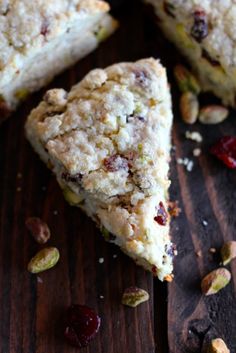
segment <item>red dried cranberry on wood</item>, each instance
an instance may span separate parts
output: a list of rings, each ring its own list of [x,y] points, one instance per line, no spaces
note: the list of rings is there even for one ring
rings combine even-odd
[[[226,166],[232,169],[236,169],[236,137],[229,136],[225,136],[220,139],[216,144],[211,147],[210,152],[223,162]]]
[[[194,19],[194,23],[191,29],[191,34],[194,39],[199,42],[201,42],[208,34],[208,26],[207,17],[206,13],[202,10],[198,10],[193,13]]]
[[[86,306],[82,305],[73,305],[68,308],[66,318],[64,334],[67,341],[72,345],[79,348],[87,346],[91,340],[95,336],[99,329],[101,320],[99,316],[95,312],[94,310]]]
[[[160,225],[165,226],[167,224],[168,216],[167,212],[166,211],[163,203],[161,202],[160,201],[159,206],[157,210],[157,214],[154,218],[155,221]]]

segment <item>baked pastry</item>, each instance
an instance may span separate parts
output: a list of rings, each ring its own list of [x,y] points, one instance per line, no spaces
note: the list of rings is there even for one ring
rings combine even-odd
[[[99,226],[106,240],[112,241],[118,245],[139,264],[151,271],[161,279],[170,280],[172,271],[173,247],[169,237],[168,190],[170,182],[168,178],[170,141],[170,134],[172,123],[171,100],[165,70],[158,61],[151,58],[131,63],[119,63],[104,69],[96,69],[92,71],[68,93],[62,89],[53,89],[48,91],[39,106],[31,112],[26,123],[26,133],[29,140],[42,159],[54,172],[67,200],[72,204],[81,207]]]
[[[26,97],[29,93],[39,89],[50,81],[54,76],[67,67],[71,65],[97,47],[98,43],[112,33],[116,27],[116,22],[108,14],[109,6],[106,2],[98,0],[59,0],[55,1],[51,0],[30,1],[24,0],[0,0],[0,121],[6,117],[17,107],[18,103]]]
[[[236,26],[236,3],[232,0],[223,1],[205,0],[144,0],[153,5],[158,18],[158,23],[168,38],[175,43],[182,53],[186,56],[198,78],[204,91],[211,91],[217,96],[221,98],[224,104],[234,107],[236,106]]]

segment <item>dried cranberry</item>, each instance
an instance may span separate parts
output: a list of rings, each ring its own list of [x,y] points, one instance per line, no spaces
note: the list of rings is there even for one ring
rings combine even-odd
[[[118,171],[123,169],[124,170],[128,171],[129,167],[128,166],[128,160],[125,158],[117,154],[115,155],[113,155],[105,159],[104,160],[104,165],[107,170],[111,172],[113,172]]]
[[[82,174],[78,173],[77,173],[73,175],[67,172],[63,172],[61,175],[61,178],[67,182],[72,182],[77,183],[81,182],[82,176]]]
[[[168,215],[162,202],[160,202],[159,205],[157,212],[157,214],[154,218],[155,221],[159,224],[163,226],[165,226],[167,223]]]
[[[223,161],[226,166],[232,169],[236,169],[236,137],[229,136],[225,136],[220,139],[216,144],[211,147],[210,152],[222,161]]]
[[[99,329],[101,320],[99,316],[95,313],[93,309],[83,305],[73,305],[67,309],[67,313],[65,325],[64,335],[68,342],[72,345],[80,348],[88,345],[91,339],[95,336]]]
[[[208,25],[206,13],[202,10],[198,10],[193,13],[194,18],[194,23],[191,29],[191,35],[199,42],[201,42],[208,34]]]
[[[143,87],[147,85],[148,76],[146,72],[143,70],[135,70],[134,72],[136,81],[139,85]]]

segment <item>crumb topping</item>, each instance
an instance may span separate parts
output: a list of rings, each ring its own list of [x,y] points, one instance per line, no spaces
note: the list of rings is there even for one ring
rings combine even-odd
[[[81,25],[86,23],[89,18],[100,14],[109,10],[108,4],[99,0],[59,0],[55,1],[51,0],[38,0],[36,5],[35,1],[20,0],[0,0],[0,73],[7,65],[11,64],[17,68],[19,66],[20,58],[24,58],[29,50],[33,51],[41,47],[50,40],[56,37],[63,35],[66,31],[70,31],[70,27],[77,21],[81,21]]]
[[[205,49],[206,53],[209,57],[216,58],[224,66],[236,66],[236,30],[236,4],[234,0],[188,0],[168,0],[168,9],[171,8],[171,17],[179,24],[184,24],[185,29],[197,42],[201,42],[201,46]],[[159,6],[160,0],[146,0],[149,2]],[[163,8],[169,17],[170,15],[167,11]],[[162,1],[165,5],[167,1]]]
[[[170,133],[172,121],[170,94],[165,70],[157,60],[150,58],[131,63],[121,63],[110,66],[104,70],[98,69],[92,71],[68,93],[60,89],[47,92],[44,99],[28,118],[26,126],[27,136],[44,161],[51,166],[57,177],[59,183],[64,190],[70,189],[68,196],[70,204],[81,203],[81,208],[103,228],[105,233],[114,235],[113,241],[120,246],[139,263],[150,270],[155,267],[155,273],[161,280],[171,273],[173,256],[168,250],[171,246],[169,235],[169,220],[167,199],[170,182],[168,178],[170,141]]]
[[[167,143],[164,131],[166,127],[170,127],[170,120],[166,119],[167,108],[163,91],[160,86],[167,83],[163,67],[154,65],[154,60],[150,59],[148,70],[145,65],[145,75],[142,61],[135,65],[135,69],[129,64],[114,65],[106,70],[96,69],[89,73],[82,82],[75,86],[68,95],[62,90],[53,90],[48,92],[40,106],[36,109],[34,115],[38,114],[42,117],[36,123],[40,139],[51,156],[71,175],[81,174],[81,182],[84,188],[91,192],[97,191],[106,198],[133,192],[136,188],[136,196],[132,195],[132,202],[136,204],[143,194],[151,195],[160,191],[160,186],[168,186],[166,166],[161,162],[168,158],[168,148],[163,148]]]

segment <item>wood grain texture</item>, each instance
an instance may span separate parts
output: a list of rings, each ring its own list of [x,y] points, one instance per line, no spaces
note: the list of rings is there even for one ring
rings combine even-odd
[[[222,135],[236,134],[236,127],[233,116],[223,124],[210,128],[196,125],[188,129],[200,131],[204,138],[202,146],[203,152],[199,159],[194,158],[194,169],[190,174],[176,163],[176,158],[191,157],[195,143],[184,138],[184,133],[188,127],[181,122],[178,111],[178,94],[172,76],[173,65],[182,60],[172,45],[168,44],[154,23],[147,9],[135,0],[114,0],[111,7],[121,24],[117,33],[92,54],[55,79],[49,86],[68,89],[93,68],[106,66],[118,61],[133,60],[150,56],[159,57],[167,68],[172,87],[175,111],[175,121],[172,138],[177,150],[172,153],[171,170],[172,184],[170,194],[172,200],[179,199],[182,214],[172,222],[172,235],[179,252],[175,262],[175,281],[168,286],[160,282],[137,266],[116,247],[103,241],[97,227],[79,210],[67,205],[53,176],[39,160],[24,137],[24,121],[29,112],[40,100],[47,87],[29,98],[7,122],[0,126],[0,340],[0,353],[72,353],[77,351],[65,343],[62,336],[62,322],[65,308],[72,303],[86,304],[96,309],[102,319],[101,330],[93,342],[82,352],[95,353],[180,353],[201,352],[202,348],[212,336],[223,337],[233,352],[236,352],[236,311],[235,290],[236,276],[235,261],[230,266],[233,275],[230,285],[217,295],[206,298],[201,295],[199,286],[201,277],[218,266],[217,259],[208,253],[210,247],[219,248],[225,240],[235,239],[236,220],[235,216],[236,182],[236,173],[223,168],[221,164],[208,154],[208,147]],[[61,254],[61,260],[55,268],[37,276],[31,275],[26,271],[28,261],[40,247],[29,235],[24,224],[27,216],[39,216],[49,224],[52,234],[49,245],[57,246]],[[120,301],[123,290],[129,285],[136,285],[148,290],[151,300],[132,310],[123,306]],[[202,102],[209,102],[213,97],[205,97]],[[202,251],[203,257],[195,256],[198,250]],[[104,264],[97,263],[100,257],[104,258]],[[202,220],[207,220],[208,225],[204,228]]]
[[[200,131],[204,140],[201,146],[203,152],[199,159],[195,159],[195,165],[192,173],[186,173],[182,166],[175,164],[172,170],[173,180],[172,189],[176,190],[178,185],[178,198],[181,202],[183,212],[177,221],[172,223],[173,236],[180,252],[176,259],[175,268],[176,275],[174,283],[169,286],[168,319],[169,324],[168,328],[170,352],[199,352],[205,348],[210,339],[221,336],[228,344],[232,352],[235,352],[236,344],[235,332],[236,328],[235,276],[236,272],[234,260],[229,267],[232,273],[232,280],[230,285],[216,295],[203,297],[200,291],[200,282],[202,277],[215,268],[219,267],[220,258],[209,253],[209,248],[216,248],[218,251],[225,241],[236,239],[235,234],[235,171],[231,171],[225,168],[216,160],[208,154],[209,147],[222,135],[236,135],[233,117],[224,123],[211,129],[198,125],[194,126],[194,130]],[[185,129],[180,123],[176,121],[173,136],[176,147],[176,158],[190,157],[194,143],[186,141],[183,136]],[[203,254],[200,258],[195,254],[199,251]],[[204,220],[208,223],[205,227]]]

